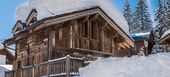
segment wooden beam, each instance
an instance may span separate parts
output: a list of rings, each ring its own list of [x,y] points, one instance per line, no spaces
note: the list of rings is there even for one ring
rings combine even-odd
[[[90,20],[95,20],[99,18],[99,14],[97,12],[96,15],[95,13],[93,17],[91,14]]]
[[[126,47],[123,43],[119,43],[119,45],[120,47],[125,49]]]
[[[111,37],[113,38],[118,37],[119,33],[118,32]]]
[[[79,41],[78,37],[79,33],[79,29],[78,25],[77,20],[74,21],[73,30],[73,47],[78,48],[79,48]]]
[[[130,48],[129,44],[126,42],[123,43],[124,45],[125,46],[128,48]]]
[[[101,51],[104,51],[104,36],[105,38],[104,31],[104,26],[103,26],[100,33],[101,35],[100,39],[101,37]],[[105,25],[107,25],[106,23]]]
[[[49,30],[49,42],[48,47],[49,45],[48,57],[49,61],[52,57],[52,53],[55,47],[55,31],[51,30],[53,29],[51,27]]]
[[[78,22],[81,23],[88,21],[90,19],[90,15],[88,15],[84,17],[78,19]]]

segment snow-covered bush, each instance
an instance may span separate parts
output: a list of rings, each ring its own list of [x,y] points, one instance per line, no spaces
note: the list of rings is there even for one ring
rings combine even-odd
[[[153,54],[162,52],[166,52],[166,45],[154,45],[152,49],[152,52]]]

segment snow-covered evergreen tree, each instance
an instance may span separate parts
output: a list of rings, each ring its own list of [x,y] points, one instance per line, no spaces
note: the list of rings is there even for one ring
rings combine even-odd
[[[154,30],[155,36],[154,35],[155,41],[156,42],[158,42],[161,37],[166,30],[167,30],[166,25],[167,25],[166,18],[166,7],[164,3],[163,4],[163,0],[158,0],[157,5],[157,9],[155,15],[155,19],[156,17],[155,22],[156,20],[157,24]]]
[[[166,11],[167,9],[166,14],[166,21],[167,25],[166,25],[169,30],[170,28],[170,0],[167,0],[167,7]]]
[[[129,4],[128,0],[126,0],[125,6],[124,7],[123,14],[125,18],[126,19],[129,26],[129,32],[132,33],[134,29],[133,28],[133,15]]]
[[[147,5],[146,0],[138,0],[138,1],[134,14],[134,21],[135,25],[134,23],[135,27],[135,30],[136,28],[137,32],[147,32],[151,31],[152,27],[153,28],[151,19],[150,18],[150,14],[148,10],[148,3]]]

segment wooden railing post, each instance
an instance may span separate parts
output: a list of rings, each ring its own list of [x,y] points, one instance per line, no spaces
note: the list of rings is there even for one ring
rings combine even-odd
[[[23,67],[22,66],[20,71],[21,73],[21,77],[23,77]]]
[[[35,73],[35,68],[33,63],[32,72],[32,77],[34,77]]]
[[[66,58],[66,77],[70,77],[70,55],[67,55]]]
[[[7,71],[5,71],[5,77],[8,77],[6,76],[7,72]]]
[[[48,59],[47,64],[47,71],[48,77],[50,77],[50,63]]]

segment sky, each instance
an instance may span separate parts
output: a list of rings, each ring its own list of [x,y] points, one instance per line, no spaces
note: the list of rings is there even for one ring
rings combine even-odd
[[[17,20],[15,18],[15,13],[17,6],[18,5],[22,3],[27,2],[27,0],[1,0],[0,3],[0,43],[2,43],[4,39],[12,37],[12,29],[15,24]],[[120,13],[123,11],[125,0],[111,0],[114,5]],[[156,0],[147,0],[148,3],[150,8],[149,9],[150,13],[152,14],[151,19],[152,17],[152,21],[154,19],[153,12],[155,9],[156,4]],[[133,10],[136,5],[137,1],[138,0],[129,0],[129,2],[131,6],[131,7]]]

